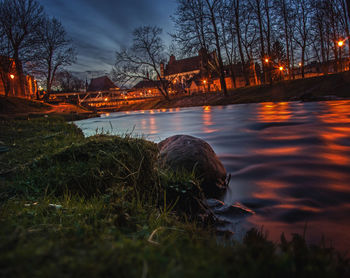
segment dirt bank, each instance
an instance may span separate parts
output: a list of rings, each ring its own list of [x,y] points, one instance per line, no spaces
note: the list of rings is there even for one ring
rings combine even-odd
[[[97,116],[97,114],[90,111],[83,107],[71,104],[65,104],[53,105],[44,103],[40,101],[23,99],[14,97],[8,97],[0,96],[0,118],[11,119],[23,119],[39,117],[46,115],[56,115],[61,116],[67,120],[77,120],[85,118]]]

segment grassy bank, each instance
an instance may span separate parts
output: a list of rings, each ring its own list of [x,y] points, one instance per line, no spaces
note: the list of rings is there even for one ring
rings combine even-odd
[[[304,79],[282,81],[271,85],[252,86],[229,91],[228,96],[224,96],[220,93],[211,93],[188,96],[178,96],[172,97],[170,101],[166,101],[160,98],[160,99],[129,105],[122,106],[118,111],[155,109],[196,106],[237,104],[244,103],[273,102],[302,100],[303,101],[308,101],[327,100],[337,98],[343,99],[350,98],[350,72],[345,72],[331,75]]]
[[[198,180],[190,173],[175,174],[167,170],[158,169],[156,161],[158,152],[155,144],[139,138],[98,135],[85,139],[80,130],[62,119],[49,117],[29,120],[0,120],[0,262],[0,277],[224,277],[349,277],[349,261],[334,250],[323,246],[307,246],[302,237],[296,235],[289,242],[282,236],[280,243],[274,243],[267,240],[262,232],[250,231],[241,243],[221,239],[219,244],[212,226],[199,220],[187,209],[198,189]]]

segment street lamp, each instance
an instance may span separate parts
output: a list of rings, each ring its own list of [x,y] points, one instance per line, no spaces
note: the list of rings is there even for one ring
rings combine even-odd
[[[283,71],[284,70],[283,66],[280,66],[279,69],[281,71]]]
[[[338,42],[339,52],[339,59],[340,67],[340,71],[342,71],[342,47],[344,46],[344,42],[343,40],[339,40]]]
[[[265,63],[269,63],[269,59],[267,57],[265,60]]]
[[[15,77],[13,74],[10,74],[10,78],[13,80]]]

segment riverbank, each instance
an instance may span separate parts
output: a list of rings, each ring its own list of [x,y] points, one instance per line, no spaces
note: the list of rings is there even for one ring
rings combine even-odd
[[[216,236],[214,227],[178,210],[177,204],[189,197],[188,185],[198,183],[195,177],[184,173],[175,175],[157,168],[158,149],[154,143],[141,139],[101,135],[85,138],[78,128],[62,119],[51,117],[26,120],[0,120],[0,151],[0,277],[99,277],[103,276],[134,277],[316,277],[349,277],[349,263],[343,255],[321,243],[320,246],[307,246],[302,236],[295,235],[291,240],[282,236],[279,243],[270,242],[263,232],[253,231],[248,233],[242,243],[234,242]]]
[[[282,81],[271,85],[252,86],[229,91],[226,97],[219,93],[211,93],[188,96],[180,96],[172,97],[169,102],[161,98],[155,100],[123,106],[114,110],[115,112],[120,111],[162,109],[182,107],[223,105],[248,103],[269,102],[304,101],[316,101],[342,99],[350,99],[350,72],[344,72],[326,76],[314,77],[312,78]]]
[[[84,119],[92,117],[97,117],[98,114],[87,109],[81,106],[65,103],[54,105],[48,104],[41,101],[23,99],[21,98],[0,96],[0,119],[22,119],[35,118],[52,115],[63,117],[68,121],[72,121]]]

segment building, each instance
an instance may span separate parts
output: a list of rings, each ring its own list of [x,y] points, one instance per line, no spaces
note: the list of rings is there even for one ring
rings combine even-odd
[[[100,77],[91,79],[90,83],[87,89],[87,91],[91,92],[102,91],[119,90],[119,89],[107,76],[104,76]]]
[[[157,88],[161,86],[161,85],[159,80],[143,80],[139,82],[129,91],[128,96],[133,97],[149,97],[160,96],[161,94],[160,90]]]
[[[215,51],[208,53],[205,49],[201,49],[196,57],[195,56],[188,58],[177,60],[174,55],[171,55],[169,61],[165,66],[163,62],[160,65],[160,70],[162,77],[168,80],[172,85],[171,87],[173,91],[183,93],[215,92],[221,90],[221,86],[219,76],[214,65],[217,64],[217,56]],[[243,74],[241,64],[237,64],[233,65],[229,65],[224,67],[226,85],[227,89],[231,89],[245,86],[246,84]],[[250,84],[257,84],[258,82],[255,71],[250,71],[250,77],[249,75]],[[233,70],[235,74],[231,74]]]
[[[22,78],[24,85],[24,92],[21,92],[20,85],[20,79],[17,75],[16,66],[14,59],[4,56],[0,56],[0,95],[16,96],[17,97],[31,98],[33,99],[37,97],[37,93],[38,89],[37,83],[33,76],[23,74]]]
[[[197,56],[177,60],[175,56],[171,55],[168,63],[160,63],[160,77],[168,81],[168,91],[169,95],[174,94],[187,94],[209,92],[216,92],[221,90],[221,86],[219,76],[215,69],[214,64],[217,63],[216,51],[209,53],[204,49],[200,49]],[[236,64],[234,65],[229,65],[224,67],[225,75],[225,80],[227,89],[232,89],[246,86],[246,82],[243,75],[241,64]],[[161,94],[158,88],[160,84],[156,83],[159,81],[145,79],[136,84],[129,93],[130,96],[137,97],[160,96]],[[252,71],[251,69],[249,78],[250,84],[256,84],[259,82],[255,70],[255,64]]]

